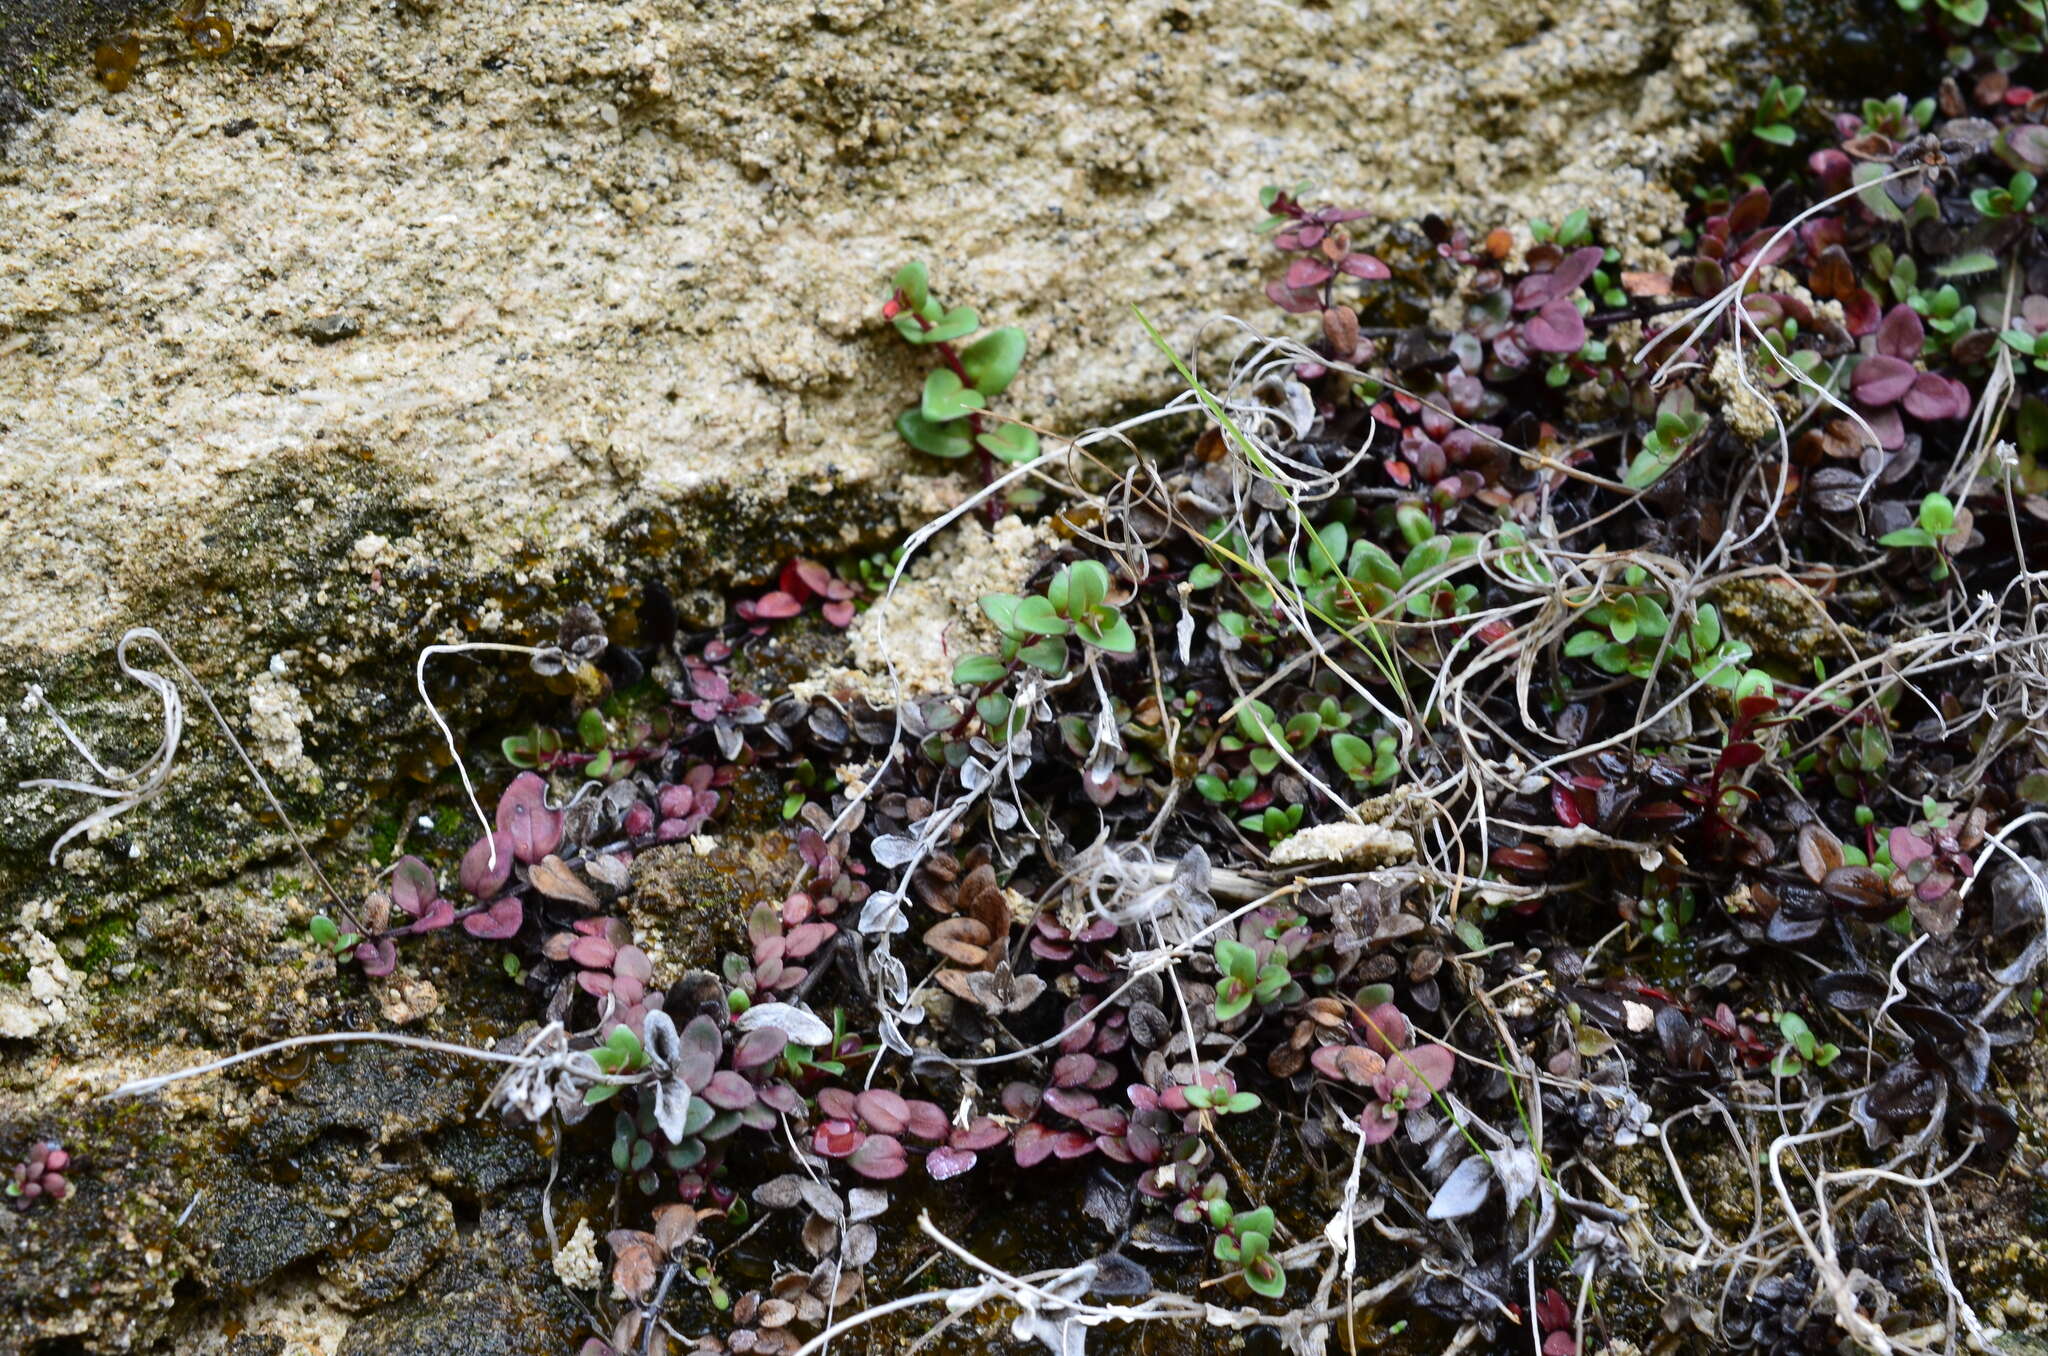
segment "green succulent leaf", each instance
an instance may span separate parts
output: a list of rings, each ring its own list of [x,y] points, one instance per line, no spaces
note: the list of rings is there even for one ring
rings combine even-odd
[[[1005,593],[993,593],[979,596],[978,604],[986,617],[1001,631],[1008,635],[1022,634],[1015,618],[1016,611],[1023,600],[1020,595]]]
[[[948,459],[965,458],[973,449],[972,439],[964,428],[954,428],[927,418],[920,407],[913,407],[901,412],[896,421],[897,430],[913,448],[928,455]]]
[[[1070,567],[1066,613],[1070,616],[1083,617],[1102,605],[1108,591],[1109,577],[1106,568],[1095,560],[1081,560]]]
[[[1031,595],[1020,599],[1013,615],[1014,625],[1027,633],[1044,636],[1064,636],[1069,628],[1069,622],[1056,611],[1055,602],[1045,596]]]
[[[1067,644],[1063,636],[1049,636],[1021,649],[1018,657],[1024,662],[1052,677],[1057,677],[1065,671],[1068,658]]]
[[[1241,1274],[1248,1288],[1265,1298],[1278,1300],[1284,1296],[1287,1284],[1285,1271],[1278,1262],[1269,1256],[1262,1256],[1253,1263],[1245,1266]]]
[[[896,317],[894,323],[904,338],[913,343],[927,345],[955,340],[973,332],[979,325],[979,316],[972,308],[961,306],[946,311],[935,320],[930,319],[928,310],[915,317],[908,313]],[[923,327],[928,322],[931,328]]]
[[[1248,1252],[1262,1253],[1275,1228],[1275,1215],[1271,1206],[1264,1206],[1256,1210],[1238,1213],[1233,1220],[1233,1231],[1238,1235],[1241,1247],[1250,1243],[1246,1235],[1255,1234],[1260,1236],[1261,1244],[1246,1248]]]
[[[1451,549],[1450,538],[1442,536],[1433,536],[1415,545],[1403,560],[1400,571],[1403,582],[1412,581],[1440,568],[1449,562]]]
[[[921,260],[913,260],[903,265],[892,278],[892,285],[895,291],[902,293],[911,310],[921,310],[928,300],[928,268]]]
[[[1330,737],[1330,748],[1332,756],[1341,771],[1355,780],[1362,780],[1371,774],[1374,758],[1372,746],[1364,739],[1348,733],[1337,733]]]
[[[1028,341],[1025,331],[1016,327],[1002,327],[989,331],[961,352],[960,361],[973,388],[984,396],[993,397],[1008,387],[1016,375],[1027,348]]]
[[[1918,514],[1918,521],[1921,528],[1931,535],[1937,537],[1945,536],[1954,530],[1956,521],[1956,510],[1953,502],[1946,495],[1936,492],[1927,494],[1923,499]]]
[[[939,424],[954,421],[986,406],[986,400],[980,391],[966,387],[950,368],[940,367],[928,373],[923,389],[920,411],[928,423]]]
[[[1400,568],[1386,550],[1370,540],[1359,540],[1352,545],[1346,568],[1347,575],[1354,580],[1372,582],[1391,589],[1398,588],[1402,581]]]
[[[1085,643],[1110,653],[1121,654],[1134,654],[1138,645],[1131,625],[1119,615],[1111,614],[1104,620],[1092,620],[1076,624],[1075,632]]]
[[[978,654],[964,657],[956,663],[953,669],[953,680],[956,685],[969,686],[981,686],[1002,680],[1007,674],[1007,667],[993,655]]]
[[[1023,464],[1036,460],[1040,453],[1040,441],[1036,432],[1020,424],[1005,423],[981,433],[975,440],[981,448],[1002,461],[1014,464]]]
[[[1252,982],[1257,970],[1257,954],[1248,946],[1233,939],[1224,938],[1218,940],[1214,949],[1214,958],[1219,971],[1247,983]]]

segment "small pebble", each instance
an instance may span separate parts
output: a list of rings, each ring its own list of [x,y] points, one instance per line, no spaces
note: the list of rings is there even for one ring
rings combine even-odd
[[[332,344],[358,336],[361,331],[360,321],[354,316],[342,314],[329,314],[310,318],[300,323],[296,328],[296,333],[318,345]]]

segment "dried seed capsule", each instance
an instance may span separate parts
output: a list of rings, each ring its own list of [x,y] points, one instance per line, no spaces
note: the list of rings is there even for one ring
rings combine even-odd
[[[138,36],[132,32],[122,32],[113,35],[99,45],[94,54],[95,74],[110,91],[118,92],[126,88],[139,64],[141,45]]]
[[[204,56],[217,57],[226,54],[234,46],[234,33],[231,23],[225,19],[214,15],[203,15],[194,22],[188,31],[188,38],[193,48]]]

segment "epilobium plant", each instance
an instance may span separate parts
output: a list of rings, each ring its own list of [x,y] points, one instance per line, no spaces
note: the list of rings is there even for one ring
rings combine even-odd
[[[1039,455],[1039,437],[1027,426],[995,417],[988,403],[1011,386],[1029,344],[1024,330],[1013,326],[994,328],[963,345],[980,327],[979,313],[966,306],[947,307],[931,292],[926,265],[915,260],[897,271],[883,313],[907,342],[933,349],[941,363],[927,374],[919,401],[897,417],[896,428],[911,446],[929,455],[950,460],[979,453],[986,468],[990,458],[1011,463],[1028,463]]]

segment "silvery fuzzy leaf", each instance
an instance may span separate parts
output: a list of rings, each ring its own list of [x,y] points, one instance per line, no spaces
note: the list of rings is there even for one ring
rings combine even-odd
[[[842,1222],[845,1217],[844,1205],[830,1185],[823,1181],[804,1177],[798,1184],[798,1192],[812,1212],[836,1224]]]
[[[864,1265],[873,1258],[878,1246],[878,1237],[873,1225],[859,1224],[846,1229],[841,1239],[840,1254],[841,1264],[848,1268],[856,1268]]]
[[[832,1028],[807,1010],[782,1002],[770,1002],[753,1005],[735,1019],[735,1024],[743,1031],[749,1032],[769,1026],[781,1032],[788,1041],[800,1045],[816,1047],[830,1044],[832,1037]]]
[[[1015,975],[1005,960],[993,972],[970,972],[966,980],[967,986],[977,1002],[986,1010],[997,1015],[1021,1012],[1037,1000],[1046,990],[1046,981],[1034,974]]]
[[[719,717],[714,726],[714,735],[722,756],[728,760],[737,760],[744,748],[743,737],[736,726],[727,718]]]
[[[1148,1269],[1116,1252],[1109,1252],[1094,1259],[1098,1273],[1091,1287],[1094,1294],[1104,1297],[1135,1297],[1149,1295],[1154,1290],[1154,1282]]]
[[[1533,1153],[1524,1148],[1515,1147],[1493,1151],[1492,1156],[1494,1173],[1500,1179],[1508,1213],[1512,1216],[1521,1203],[1537,1189],[1541,1174],[1539,1164]]]
[[[1180,663],[1184,665],[1189,664],[1192,642],[1195,632],[1195,620],[1184,598],[1180,618],[1176,627],[1176,637],[1177,651]]]
[[[901,1006],[907,1001],[909,993],[909,983],[906,969],[900,960],[885,952],[878,952],[872,967],[880,989],[893,1005]]]
[[[864,904],[857,926],[860,932],[871,934],[885,931],[893,935],[907,932],[909,925],[902,908],[902,897],[894,891],[877,891],[869,896]]]
[[[991,815],[996,828],[1000,831],[1006,831],[1015,827],[1019,820],[1019,812],[1014,804],[1006,800],[996,799],[991,801]]]
[[[1438,1190],[1428,1209],[1427,1218],[1434,1220],[1459,1219],[1476,1212],[1485,1202],[1492,1188],[1493,1173],[1484,1158],[1473,1156],[1462,1161]]]
[[[801,1186],[807,1180],[796,1173],[786,1173],[762,1184],[753,1193],[756,1203],[770,1209],[792,1209],[802,1201]]]
[[[990,784],[991,776],[989,768],[978,759],[970,757],[960,767],[959,774],[962,787],[969,792],[979,793]]]
[[[1290,378],[1282,383],[1281,390],[1286,403],[1284,413],[1292,423],[1296,438],[1307,438],[1317,420],[1315,400],[1305,385],[1297,379]]]
[[[1057,1356],[1086,1356],[1087,1324],[1065,1305],[1053,1300],[1042,1302],[1041,1308],[1052,1311],[1053,1317],[1044,1316],[1038,1308],[1024,1309],[1013,1322],[1012,1333],[1017,1339],[1041,1343]],[[1085,1294],[1095,1280],[1097,1268],[1092,1260],[1074,1268],[1041,1289],[1061,1298]]]
[[[641,1039],[642,1046],[656,1072],[666,1075],[681,1053],[681,1042],[672,1018],[663,1010],[656,1009],[645,1014]]]
[[[1171,883],[1186,897],[1208,898],[1213,871],[1211,862],[1205,850],[1200,845],[1192,847],[1176,861]]]
[[[906,836],[892,834],[878,837],[873,841],[871,852],[874,859],[881,866],[892,869],[904,866],[916,859],[919,853],[919,846],[916,840]]]
[[[868,1187],[852,1187],[848,1194],[848,1222],[858,1223],[876,1217],[886,1210],[891,1200],[887,1192]]]
[[[612,894],[622,893],[630,886],[631,868],[618,856],[600,854],[587,859],[585,865],[590,877]]]
[[[690,1087],[680,1081],[669,1079],[654,1084],[654,1110],[656,1121],[662,1133],[671,1144],[679,1144],[686,1138],[688,1117],[692,1099]]]

